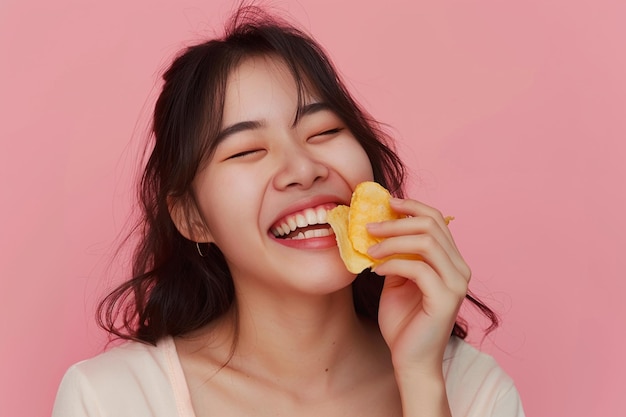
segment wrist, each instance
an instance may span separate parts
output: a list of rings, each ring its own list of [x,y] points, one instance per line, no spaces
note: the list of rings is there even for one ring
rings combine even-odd
[[[443,370],[443,352],[439,353],[430,352],[432,354],[418,358],[412,358],[408,359],[392,355],[392,363],[394,368],[394,372],[398,381],[403,380],[411,381],[417,379],[423,382],[437,380],[444,381]]]
[[[404,370],[401,372],[396,372],[396,380],[400,394],[403,412],[403,417],[424,416],[450,417],[450,412],[443,372],[441,369],[435,370],[423,368],[418,369]]]
[[[434,389],[445,388],[445,380],[442,369],[438,369],[422,367],[399,370],[395,369],[395,376],[397,384],[401,390],[405,387],[410,387],[409,389],[416,387],[431,387]]]

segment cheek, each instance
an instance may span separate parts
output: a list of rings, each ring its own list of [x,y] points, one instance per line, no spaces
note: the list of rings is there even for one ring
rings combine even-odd
[[[366,181],[373,181],[374,179],[373,168],[368,156],[362,148],[359,149],[361,149],[362,159],[362,163],[361,167],[362,171],[360,174],[364,177]]]
[[[335,163],[353,188],[360,182],[373,180],[373,171],[371,163],[365,151],[357,141],[354,139],[340,152],[336,152],[337,158]]]
[[[204,219],[213,236],[217,239],[221,236],[232,235],[237,227],[243,224],[246,219],[256,219],[255,211],[259,197],[259,191],[262,187],[257,177],[239,172],[231,175],[227,172],[212,173],[208,172],[207,176],[211,180],[199,184],[197,189],[198,197]]]

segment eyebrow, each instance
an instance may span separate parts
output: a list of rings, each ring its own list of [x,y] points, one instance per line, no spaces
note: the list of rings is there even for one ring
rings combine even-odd
[[[217,144],[221,142],[229,136],[243,131],[259,129],[266,124],[260,120],[254,120],[252,121],[244,121],[233,124],[221,130],[216,139]],[[314,102],[302,106],[298,108],[295,119],[291,127],[295,127],[301,118],[318,112],[331,109],[327,102]]]
[[[221,130],[216,139],[216,142],[219,143],[229,136],[243,131],[250,130],[254,130],[261,127],[265,124],[260,121],[242,121],[229,126]]]
[[[332,110],[329,104],[325,102],[313,102],[298,108],[294,122],[291,127],[295,127],[299,121],[303,116],[307,116],[321,111],[328,110]]]

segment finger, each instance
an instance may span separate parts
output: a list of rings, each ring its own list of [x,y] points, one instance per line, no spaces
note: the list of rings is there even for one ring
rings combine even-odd
[[[445,250],[441,246],[438,241],[430,235],[423,234],[421,235],[415,235],[391,237],[373,246],[368,250],[368,254],[375,259],[407,259],[411,260],[411,255],[419,255],[419,257],[413,257],[413,262],[418,266],[423,263],[428,264],[436,273],[445,284],[448,287],[457,293],[465,295],[471,274],[465,262],[459,257],[462,267],[460,270]],[[378,267],[375,272],[380,273]]]
[[[392,198],[390,201],[391,208],[397,213],[404,214],[414,217],[421,216],[429,217],[436,221],[439,226],[453,243],[454,241],[452,235],[447,225],[446,219],[440,211],[433,207],[412,199],[404,199]]]
[[[395,237],[405,236],[408,237],[416,237],[415,241],[403,241],[405,245],[393,246],[382,246],[387,250],[383,253],[374,253],[381,248],[376,248],[369,255],[380,258],[392,255],[391,251],[397,250],[396,254],[407,254],[416,253],[422,255],[429,261],[435,261],[429,254],[430,249],[436,249],[439,245],[446,253],[448,257],[441,262],[448,260],[452,262],[458,271],[464,276],[466,281],[469,281],[471,277],[471,270],[461,255],[453,241],[449,239],[447,234],[442,230],[437,221],[430,217],[421,216],[376,223],[371,223],[367,225],[368,230],[373,236],[387,238],[381,242],[386,242]],[[436,265],[442,265],[438,261]]]
[[[391,259],[376,267],[375,272],[380,275],[399,276],[403,277],[413,282],[419,289],[422,294],[425,309],[436,307],[438,308],[445,307],[444,311],[456,311],[465,294],[450,289],[439,276],[435,270],[426,263],[400,259]]]
[[[459,252],[447,228],[443,229],[437,220],[428,216],[420,215],[416,217],[409,217],[400,219],[367,224],[366,227],[369,233],[377,237],[385,238],[402,235],[407,235],[428,234],[436,238],[440,245],[444,247],[449,253]]]

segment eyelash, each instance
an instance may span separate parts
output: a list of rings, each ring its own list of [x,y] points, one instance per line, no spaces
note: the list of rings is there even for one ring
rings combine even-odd
[[[240,152],[239,152],[228,157],[227,159],[235,159],[240,158],[253,153],[260,151],[261,150],[254,149],[252,150],[248,150]],[[312,136],[313,137],[319,136],[330,135],[335,134],[340,132],[344,129],[339,127],[337,128],[330,129],[321,132]]]
[[[314,136],[334,134],[338,133],[344,129],[339,127],[337,128],[335,128],[324,131]]]
[[[240,152],[230,156],[226,159],[234,159],[243,157],[249,154],[250,154],[260,151],[255,149],[256,150],[249,150]]]

